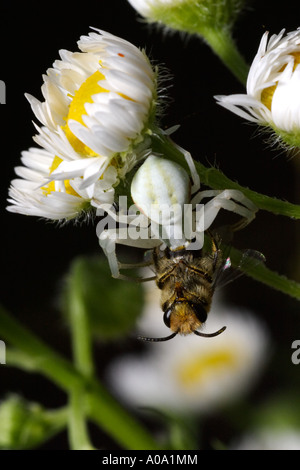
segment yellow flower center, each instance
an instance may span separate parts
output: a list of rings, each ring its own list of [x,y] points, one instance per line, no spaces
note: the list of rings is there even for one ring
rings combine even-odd
[[[85,103],[93,103],[92,96],[96,94],[109,91],[100,86],[98,82],[106,78],[104,76],[101,72],[97,71],[89,77],[80,87],[75,93],[71,103],[70,103],[68,115],[66,119],[66,124],[63,128],[68,139],[74,149],[79,153],[86,157],[92,157],[97,156],[97,154],[76,137],[71,131],[68,124],[69,119],[74,120],[84,125],[82,118],[83,115],[87,115],[85,108]]]
[[[195,384],[197,386],[213,373],[218,373],[224,369],[233,368],[237,361],[237,356],[233,349],[219,349],[199,356],[190,358],[187,362],[182,363],[176,366],[177,372],[177,376],[181,385],[182,385],[186,388],[192,388]]]
[[[42,187],[43,192],[45,196],[49,195],[51,192],[55,191],[55,181],[50,181],[46,186]],[[70,184],[69,180],[65,180],[64,182],[65,188],[66,193],[71,195],[78,196],[79,196],[77,192],[74,190]],[[50,174],[59,167],[59,166],[63,160],[55,155],[52,164],[50,168]]]
[[[272,101],[274,93],[277,87],[278,81],[276,84],[270,87],[265,88],[262,92],[261,95],[261,101],[270,111],[271,109]],[[300,52],[290,53],[294,58],[294,62],[293,71],[294,71],[296,67],[300,62]],[[280,71],[281,72],[285,69],[286,65],[284,65]]]

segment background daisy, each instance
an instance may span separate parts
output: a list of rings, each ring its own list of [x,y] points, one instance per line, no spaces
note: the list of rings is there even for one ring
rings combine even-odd
[[[179,337],[164,343],[150,345],[144,355],[134,356],[126,356],[114,362],[108,372],[108,379],[115,393],[132,406],[137,407],[152,407],[167,411],[175,411],[180,414],[198,412],[205,413],[235,400],[251,389],[268,356],[268,336],[263,326],[251,313],[243,309],[233,308],[221,302],[215,302],[206,324],[205,332],[214,331],[224,324],[227,325],[227,331],[212,339],[190,337]],[[158,322],[162,322],[162,313],[159,306],[159,291],[156,286],[146,287],[147,297],[145,308],[138,329],[148,336],[155,335],[158,329],[163,330],[163,326],[158,327]],[[165,336],[161,331],[159,336]]]

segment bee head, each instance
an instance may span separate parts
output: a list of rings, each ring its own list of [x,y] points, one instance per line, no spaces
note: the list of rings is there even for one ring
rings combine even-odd
[[[192,333],[196,334],[197,336],[208,337],[213,337],[218,335],[224,331],[227,327],[224,327],[213,333],[204,333],[197,331],[205,322],[207,318],[207,310],[204,304],[200,302],[198,303],[186,301],[180,301],[176,300],[171,306],[165,306],[163,319],[166,326],[172,330],[172,334],[166,337],[160,338],[151,338],[140,336],[138,338],[144,341],[157,342],[170,340],[178,334],[186,335]]]
[[[169,327],[172,331],[176,331],[181,334],[185,335],[193,332],[197,329],[202,326],[205,322],[207,318],[207,310],[202,302],[194,302],[183,300],[185,301],[181,301],[176,300],[172,305],[164,309],[164,314],[163,318],[165,325]]]

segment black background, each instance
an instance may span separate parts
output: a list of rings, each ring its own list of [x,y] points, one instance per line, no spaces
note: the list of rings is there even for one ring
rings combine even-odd
[[[31,137],[35,132],[32,122],[34,116],[24,95],[25,91],[41,99],[42,75],[58,56],[58,49],[77,50],[76,42],[82,34],[87,34],[90,26],[98,27],[130,41],[140,47],[145,47],[148,54],[155,62],[165,64],[173,78],[173,85],[169,90],[170,102],[162,123],[165,127],[181,124],[174,139],[205,164],[217,165],[228,177],[259,192],[300,204],[300,157],[289,158],[279,150],[269,148],[261,135],[255,134],[256,128],[217,105],[212,97],[217,94],[243,93],[244,89],[206,45],[197,38],[183,38],[179,34],[167,35],[144,24],[125,0],[100,0],[96,2],[23,2],[19,4],[2,2],[0,18],[1,50],[1,66],[0,79],[5,81],[7,89],[7,104],[0,106],[1,140],[1,255],[2,266],[1,287],[1,303],[15,316],[53,346],[68,356],[70,352],[67,334],[57,308],[56,300],[61,280],[71,261],[76,255],[100,253],[94,227],[89,225],[78,227],[69,224],[60,228],[37,218],[12,214],[5,211],[7,192],[10,180],[14,178],[14,166],[19,164],[20,152],[33,145]],[[253,405],[272,389],[299,389],[300,366],[293,366],[290,361],[292,341],[300,338],[299,303],[282,294],[244,278],[228,288],[226,294],[234,303],[247,306],[263,318],[274,340],[274,360],[252,397]],[[236,238],[236,246],[257,249],[265,254],[269,267],[300,281],[300,269],[299,222],[261,211],[254,222]],[[251,62],[256,52],[261,36],[267,30],[277,34],[283,27],[294,31],[300,24],[300,10],[298,2],[290,0],[283,6],[270,0],[258,1],[249,2],[247,10],[240,18],[235,27],[234,34],[239,47],[247,61]],[[38,401],[52,408],[65,404],[65,395],[41,377],[33,376],[1,366],[0,375],[0,390],[3,395],[7,390],[19,392],[28,399]],[[112,346],[98,346],[96,353],[100,377],[110,358],[139,346],[125,339]],[[234,431],[226,424],[218,420],[218,437],[226,441]],[[46,445],[48,449],[67,448],[67,437],[63,434]],[[206,424],[207,448],[216,431],[213,419]],[[110,450],[118,447],[109,438],[96,434],[102,445]]]

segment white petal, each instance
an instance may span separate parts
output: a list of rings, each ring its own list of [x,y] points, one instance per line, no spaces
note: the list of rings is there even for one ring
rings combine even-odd
[[[289,80],[281,80],[279,81],[273,96],[272,103],[272,115],[273,121],[276,127],[287,132],[292,132],[295,128],[300,129],[300,67],[298,66]]]
[[[95,183],[102,175],[106,168],[109,163],[109,159],[99,158],[98,159],[94,161],[91,165],[87,167],[84,173],[84,178],[82,183],[80,187],[81,189],[85,189],[89,186]]]
[[[51,176],[51,180],[57,180],[61,179],[63,180],[70,179],[83,176],[87,168],[97,162],[103,163],[103,157],[97,157],[93,158],[88,158],[66,162],[68,161],[63,161],[56,170],[52,172]]]

